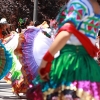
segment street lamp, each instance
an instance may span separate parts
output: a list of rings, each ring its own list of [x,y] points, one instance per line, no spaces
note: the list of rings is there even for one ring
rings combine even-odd
[[[38,4],[38,0],[31,0],[31,2],[34,2],[34,6],[33,13],[33,22],[37,21],[37,12]]]

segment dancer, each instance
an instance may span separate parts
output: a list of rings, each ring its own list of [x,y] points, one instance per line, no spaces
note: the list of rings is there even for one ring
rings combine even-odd
[[[26,77],[27,75],[27,80],[29,81],[33,81],[31,80],[35,78],[33,77],[36,77],[38,73],[37,74],[38,67],[40,64],[41,60],[45,53],[48,49],[52,42],[52,39],[51,39],[49,34],[46,33],[48,33],[52,30],[48,28],[45,28],[49,26],[45,24],[48,24],[45,22],[40,25],[41,26],[36,27],[32,26],[28,26],[28,29],[24,32],[23,36],[24,34],[24,41],[22,43],[22,48],[21,46],[22,51],[22,55],[21,59],[19,56],[21,62],[23,63],[21,64],[25,66],[21,68],[25,70],[23,71],[27,73],[23,73]],[[19,49],[18,47],[17,50]],[[31,56],[30,54],[31,52]]]
[[[32,81],[38,74],[38,69],[40,65],[42,58],[50,46],[53,41],[50,34],[48,33],[51,33],[51,28],[50,30],[49,26],[45,20],[42,24],[36,27],[32,26],[28,26],[26,32],[25,30],[24,34],[20,34],[19,43],[17,49],[16,48],[16,53],[18,53],[20,61],[22,65],[22,71],[24,78],[24,82],[26,86],[28,86],[27,90],[28,88],[29,90],[31,83],[32,85]],[[41,98],[40,96],[39,98]]]
[[[96,40],[97,33],[100,26],[100,7],[97,1],[95,0],[70,0],[67,5],[64,6],[58,15],[56,21],[57,19],[57,24],[58,31],[53,43],[52,44],[46,53],[42,60],[41,64],[39,68],[39,76],[35,79],[33,80],[33,84],[37,86],[38,82],[40,84],[42,89],[43,95],[43,100],[100,100],[100,78],[99,76],[100,72],[100,68],[96,61],[94,59],[98,50],[94,45]],[[60,50],[60,55],[56,58],[54,58],[55,53],[59,50]],[[39,97],[38,93],[37,94]]]
[[[3,42],[7,50],[9,50],[9,51],[11,54],[13,58],[13,63],[11,69],[7,75],[6,75],[4,79],[9,83],[12,85],[13,91],[14,93],[18,95],[18,93],[22,92],[19,88],[22,83],[21,83],[23,80],[23,76],[21,71],[21,67],[22,67],[21,63],[20,63],[17,55],[15,55],[14,51],[17,47],[18,44],[19,34],[17,34],[17,33],[13,31],[14,32],[10,32],[12,33],[8,36],[5,36],[7,37],[3,39]]]
[[[20,84],[22,79],[21,66],[22,66],[19,61],[17,57],[14,53],[14,51],[17,47],[18,43],[19,34],[18,34],[14,31],[8,29],[10,24],[9,25],[5,18],[2,18],[0,22],[1,28],[1,33],[0,33],[2,37],[1,36],[1,41],[5,48],[6,51],[7,49],[7,53],[9,50],[9,54],[8,57],[11,56],[12,58],[12,59],[13,60],[9,61],[10,60],[10,57],[9,60],[6,62],[12,63],[9,65],[8,63],[7,67],[8,65],[10,69],[6,72],[6,70],[4,71],[5,75],[3,76],[5,80],[9,83],[10,81],[10,85],[11,83],[14,90],[14,91],[17,95],[17,91],[21,91],[18,89],[18,87]],[[16,88],[17,86],[17,90]]]

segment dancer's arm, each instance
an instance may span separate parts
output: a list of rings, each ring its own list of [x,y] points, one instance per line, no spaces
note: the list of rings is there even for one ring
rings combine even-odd
[[[49,49],[48,51],[49,51],[52,56],[53,56],[60,50],[61,50],[69,39],[71,35],[72,34],[66,31],[61,31],[56,37]],[[43,79],[45,76],[46,75],[42,76],[40,72],[41,69],[46,67],[47,61],[46,62],[43,58],[39,68],[39,73],[41,78]]]
[[[60,50],[61,50],[69,39],[71,35],[69,32],[65,31],[61,31],[57,36],[51,46],[50,45],[49,51],[53,56]]]

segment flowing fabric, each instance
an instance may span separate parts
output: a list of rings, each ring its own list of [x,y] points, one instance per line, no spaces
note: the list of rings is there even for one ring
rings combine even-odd
[[[77,96],[81,98],[82,98],[82,100],[92,100],[93,98],[97,98],[95,99],[98,100],[100,99],[99,94],[100,96],[100,88],[99,90],[100,82],[100,77],[98,77],[100,72],[100,68],[99,66],[93,58],[91,58],[84,48],[84,47],[81,46],[67,45],[61,50],[60,55],[60,56],[54,59],[52,63],[51,71],[49,77],[50,77],[50,81],[46,82],[44,82],[38,77],[37,79],[33,80],[33,84],[36,85],[40,83],[42,87],[42,91],[44,94],[44,100],[50,96],[51,99],[56,92],[57,92],[57,96],[59,96],[59,98],[64,98],[65,95],[67,95],[67,93],[64,94],[64,91],[68,91],[68,89],[72,90],[77,93]],[[92,99],[83,99],[86,98],[90,98],[91,97]],[[60,94],[63,93],[63,96]]]
[[[51,70],[49,74],[50,80],[45,82],[41,80],[39,76],[35,79],[32,81],[34,86],[35,85],[40,84],[42,89],[41,88],[41,92],[43,93],[43,99],[46,100],[54,100],[55,98],[58,100],[65,100],[69,98],[71,99],[88,100],[100,100],[100,76],[99,78],[100,71],[100,67],[94,59],[95,58],[93,58],[98,50],[94,45],[95,43],[97,35],[98,30],[100,26],[100,15],[95,14],[92,6],[89,0],[70,0],[68,4],[63,7],[59,13],[56,19],[58,32],[60,31],[67,31],[72,33],[71,37],[69,39],[66,44],[60,51],[60,55],[52,61],[52,63]],[[69,26],[64,27],[67,23],[72,23],[74,26],[74,28],[69,28]],[[89,43],[92,44],[90,43],[94,44],[91,46],[90,47]],[[89,39],[84,38],[84,36],[88,38]],[[90,50],[89,52],[89,48],[91,48]],[[63,30],[62,28],[63,28],[65,29]],[[81,41],[80,39],[81,37]]]
[[[5,41],[5,44],[4,44],[7,50],[9,50],[9,51],[12,56],[12,64],[11,68],[9,72],[5,77],[4,80],[5,78],[6,82],[10,83],[12,86],[14,94],[15,93],[21,92],[21,90],[20,90],[23,79],[23,76],[21,71],[21,67],[22,67],[21,63],[20,63],[18,58],[17,55],[14,54],[14,50],[16,49],[18,44],[19,34],[18,34],[15,32],[14,34],[10,35],[8,41]]]
[[[22,45],[23,58],[21,59],[23,59],[23,63],[24,65],[22,69],[23,71],[24,69],[24,74],[23,72],[24,76],[26,76],[27,80],[28,81],[30,82],[33,78],[34,79],[35,76],[36,78],[38,66],[33,55],[34,40],[34,39],[40,30],[41,29],[36,28],[34,29],[29,29],[25,31],[24,36],[25,40]]]
[[[45,29],[38,28],[34,27],[31,28],[27,29],[24,34],[25,41],[22,43],[22,52],[23,58],[22,56],[23,62],[22,60],[23,64],[23,68],[22,68],[24,76],[25,76],[27,81],[30,83],[38,74],[38,68],[42,59],[42,57],[43,57],[45,53],[48,49],[52,42],[52,39],[47,37],[47,36],[43,34],[43,31],[47,32],[51,30],[45,28]]]
[[[0,41],[0,79],[4,78],[8,73],[10,70],[12,66],[12,55],[10,53]]]

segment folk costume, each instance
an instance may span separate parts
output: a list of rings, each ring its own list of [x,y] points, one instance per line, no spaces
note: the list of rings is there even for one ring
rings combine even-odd
[[[18,34],[15,32],[13,32],[13,33],[4,39],[3,42],[5,46],[5,47],[11,54],[13,58],[13,62],[11,68],[9,72],[5,77],[4,79],[9,83],[12,85],[13,91],[13,92],[17,94],[18,93],[22,91],[17,87],[20,87],[21,83],[22,79],[23,81],[23,76],[21,70],[22,65],[21,64],[19,61],[17,54],[16,56],[14,52],[18,45],[19,34]]]
[[[48,33],[51,31],[50,29],[46,28],[45,29],[39,28],[32,26],[30,27],[24,32],[24,36],[25,40],[22,44],[22,56],[23,54],[22,61],[23,65],[22,69],[24,76],[26,76],[28,83],[32,83],[31,82],[38,74],[38,68],[42,59],[42,58],[48,49],[52,42],[52,39],[49,37],[48,36],[50,36]],[[47,36],[43,34],[47,34],[49,35]]]
[[[51,66],[47,65],[47,67],[42,70],[41,69],[42,74],[46,73],[50,73],[49,74],[50,79],[46,82],[42,81],[39,77],[39,76],[35,79],[33,81],[33,85],[39,86],[36,84],[40,84],[42,89],[43,95],[43,100],[53,100],[56,96],[58,99],[56,100],[66,100],[70,94],[74,100],[74,98],[79,98],[79,100],[100,100],[100,78],[99,76],[100,72],[100,68],[96,61],[94,59],[98,50],[95,46],[96,37],[97,35],[98,29],[100,26],[100,15],[94,13],[93,7],[92,6],[90,2],[90,0],[70,0],[68,4],[63,7],[58,15],[56,21],[57,19],[58,27],[57,25],[58,30],[58,34],[62,31],[66,31],[72,33],[71,37],[70,38],[67,42],[65,46],[60,50],[60,55],[56,58],[52,57],[52,56],[48,51],[43,58],[46,61],[48,61],[48,64],[52,62]],[[65,23],[69,23],[69,22],[73,24],[68,24],[64,25]]]

